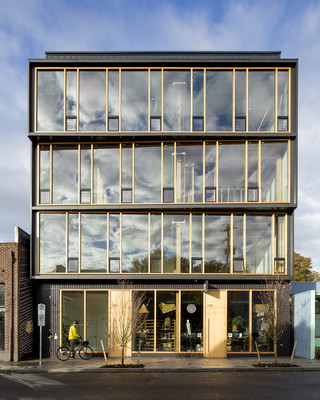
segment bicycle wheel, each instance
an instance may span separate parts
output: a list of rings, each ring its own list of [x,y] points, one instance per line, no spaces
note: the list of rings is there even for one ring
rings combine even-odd
[[[70,358],[71,354],[70,349],[66,346],[62,346],[58,348],[57,353],[57,358],[62,361],[66,361]]]
[[[89,360],[92,356],[93,354],[93,350],[88,346],[81,346],[79,350],[79,354],[81,358],[85,360]]]

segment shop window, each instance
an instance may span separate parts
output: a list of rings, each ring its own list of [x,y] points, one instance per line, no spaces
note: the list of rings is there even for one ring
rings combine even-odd
[[[183,291],[181,293],[181,352],[203,352],[203,296],[201,292]]]
[[[158,292],[156,296],[156,300],[157,304],[156,309],[156,351],[165,352],[173,352],[178,351],[177,344],[178,343],[177,336],[178,333],[177,328],[177,311],[179,308],[178,300],[179,296],[178,292]]]
[[[249,292],[233,291],[228,291],[228,303],[227,326],[227,352],[248,352],[250,340],[249,339],[250,332],[249,325]]]
[[[138,296],[141,295],[142,297],[142,305],[139,312],[145,314],[145,320],[143,326],[140,331],[135,333],[134,342],[134,351],[154,351],[154,327],[155,323],[154,318],[154,292],[139,292]]]
[[[273,339],[268,335],[268,322],[266,316],[269,311],[269,307],[273,307],[273,304],[262,304],[260,292],[252,292],[252,331],[253,347],[255,341],[260,352],[274,352]]]

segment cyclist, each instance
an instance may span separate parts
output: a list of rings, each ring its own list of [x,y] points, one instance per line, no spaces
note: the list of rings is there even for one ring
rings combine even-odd
[[[79,324],[79,322],[78,321],[74,321],[72,325],[70,326],[68,339],[70,343],[71,357],[72,358],[76,357],[75,356],[75,354],[74,350],[75,346],[79,344],[80,342],[78,339],[80,338],[80,334],[79,336],[77,332],[77,327]]]

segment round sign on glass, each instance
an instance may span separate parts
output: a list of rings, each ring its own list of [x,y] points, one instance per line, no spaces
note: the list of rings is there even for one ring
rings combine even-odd
[[[187,311],[191,314],[193,314],[196,310],[196,306],[193,304],[189,304],[187,307]]]

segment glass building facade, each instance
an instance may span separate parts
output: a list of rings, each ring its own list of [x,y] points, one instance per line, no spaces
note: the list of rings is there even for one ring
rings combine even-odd
[[[224,357],[232,353],[256,353],[255,341],[261,352],[273,353],[275,349],[264,323],[261,295],[268,279],[290,279],[293,273],[293,214],[297,204],[297,60],[282,59],[280,53],[97,53],[89,63],[91,53],[49,53],[44,60],[30,60],[30,112],[29,135],[32,145],[32,273],[42,297],[47,289],[56,300],[53,312],[54,329],[61,344],[72,320],[79,320],[81,333],[97,352],[101,351],[100,339],[111,356],[117,356],[114,309],[121,293],[125,293],[129,308],[134,306],[134,293],[140,293],[144,300],[139,312],[144,314],[144,325],[133,331],[127,355],[144,352],[159,354],[176,353],[194,353],[209,357]],[[119,280],[133,283],[124,288]]]

